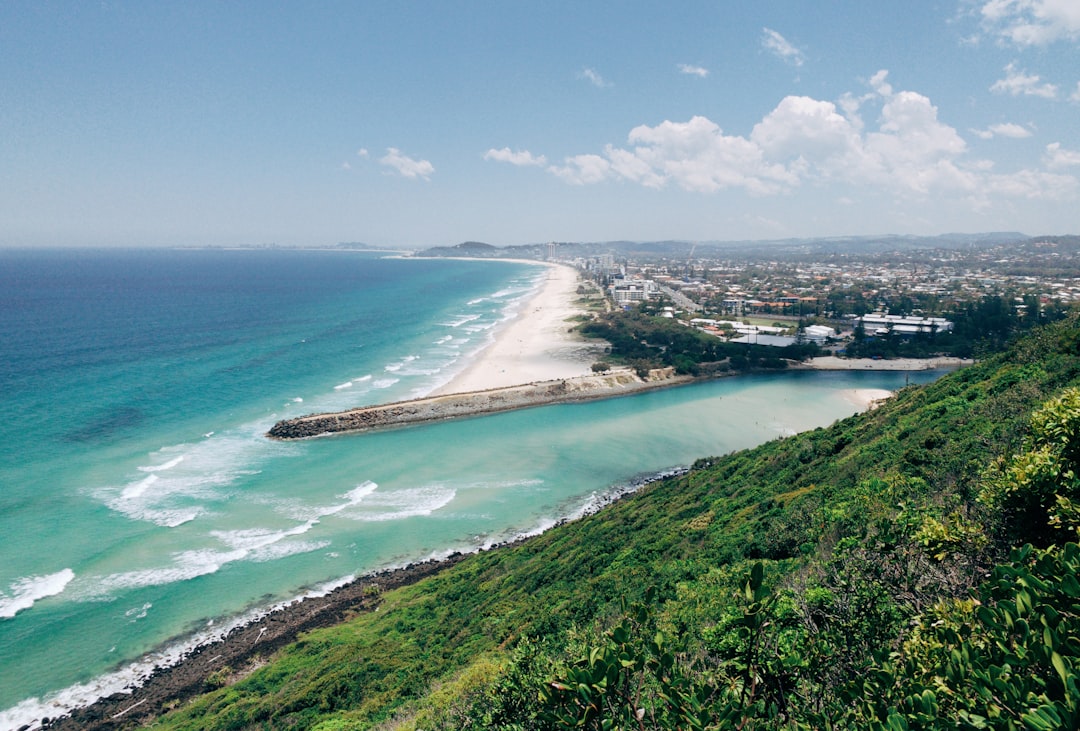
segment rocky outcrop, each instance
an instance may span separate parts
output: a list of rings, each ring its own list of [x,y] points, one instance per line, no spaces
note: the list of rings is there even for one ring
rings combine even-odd
[[[356,432],[540,406],[549,404],[605,398],[686,382],[691,378],[675,376],[672,368],[652,370],[644,380],[631,369],[619,369],[604,374],[521,385],[460,394],[454,394],[359,408],[343,412],[311,415],[277,422],[267,435],[276,439],[298,439],[338,433]]]

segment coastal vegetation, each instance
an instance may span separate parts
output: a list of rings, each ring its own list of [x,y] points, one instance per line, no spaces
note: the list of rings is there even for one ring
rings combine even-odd
[[[783,348],[772,348],[764,345],[731,343],[682,324],[676,320],[652,314],[647,308],[639,307],[630,310],[609,312],[580,326],[580,332],[587,337],[605,340],[610,344],[610,361],[632,366],[642,371],[660,367],[674,367],[679,375],[707,375],[719,372],[785,368],[788,360],[802,360],[819,352],[819,347],[810,343],[799,343]]]
[[[906,388],[874,410],[748,451],[701,459],[682,475],[655,482],[599,512],[522,542],[473,555],[416,584],[377,595],[378,606],[339,626],[308,633],[244,678],[214,679],[226,683],[156,722],[164,729],[295,728],[299,729],[796,728],[919,728],[1068,729],[1077,727],[1080,668],[1080,549],[1075,542],[1080,516],[1080,321],[1073,317],[1034,331],[1002,352],[926,386]]]

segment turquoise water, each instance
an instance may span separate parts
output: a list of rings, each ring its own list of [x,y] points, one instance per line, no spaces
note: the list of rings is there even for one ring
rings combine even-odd
[[[606,401],[561,405],[385,432],[284,443],[268,441],[263,434],[278,418],[424,395],[462,368],[539,283],[539,268],[509,263],[393,259],[357,252],[220,251],[0,252],[0,382],[8,417],[0,423],[0,728],[12,728],[123,687],[158,662],[168,662],[199,636],[211,636],[256,611],[371,570],[485,546],[547,527],[559,518],[575,515],[635,478],[835,421],[857,410],[843,393],[850,388],[899,388],[907,376],[889,373],[789,373],[733,378]]]

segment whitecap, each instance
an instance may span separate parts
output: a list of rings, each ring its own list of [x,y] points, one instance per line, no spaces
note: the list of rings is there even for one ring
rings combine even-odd
[[[449,322],[441,323],[445,326],[455,328],[480,318],[481,314],[470,314],[461,316]]]
[[[258,474],[256,462],[274,453],[287,452],[295,447],[262,439],[267,425],[254,422],[238,430],[219,435],[215,439],[167,447],[154,454],[183,454],[172,457],[169,470],[157,469],[149,474],[143,468],[126,483],[92,489],[90,493],[110,508],[134,520],[148,521],[164,527],[177,527],[209,512],[209,502],[223,499],[225,495],[222,490],[246,475]]]
[[[372,379],[372,374],[368,374],[353,380],[359,382],[364,382],[368,381]]]
[[[160,465],[143,466],[137,467],[141,471],[151,473],[168,470],[180,464],[184,459],[184,455],[180,455]],[[211,432],[203,436],[208,436],[214,432]]]
[[[350,381],[334,386],[334,390],[341,390],[353,387],[353,383]]]
[[[294,397],[292,400],[293,403],[303,403],[304,399],[301,397]]]
[[[125,617],[128,617],[132,623],[133,623],[140,619],[146,618],[150,609],[154,606],[152,603],[147,602],[140,607],[128,609],[125,613]]]
[[[301,505],[294,501],[278,501],[274,506],[278,513],[294,519],[313,524],[317,523],[319,518],[334,515],[348,508],[356,506],[377,489],[377,483],[366,481],[344,494],[337,496],[345,501],[329,506],[313,506]]]
[[[248,625],[297,601],[312,597],[320,597],[355,580],[354,574],[321,585],[290,600],[279,602],[270,607],[253,610],[220,623],[210,620],[205,630],[180,642],[163,647],[148,654],[137,661],[83,683],[73,685],[42,698],[29,698],[10,708],[0,711],[0,729],[39,728],[42,718],[63,716],[78,708],[87,706],[97,700],[118,693],[130,693],[132,688],[142,685],[160,668],[174,666],[197,648],[221,639],[237,628]]]
[[[400,379],[394,378],[388,378],[386,379],[381,379],[377,380],[372,384],[373,388],[380,389],[384,389],[389,387],[399,382]]]
[[[155,474],[151,474],[141,480],[128,484],[123,490],[121,494],[122,499],[127,500],[135,499],[140,497],[155,483],[161,478]]]
[[[347,517],[365,522],[377,522],[429,515],[449,504],[456,497],[456,490],[442,485],[431,485],[426,487],[397,490],[373,494],[359,509],[348,512]]]
[[[39,600],[62,593],[75,576],[73,569],[66,568],[61,571],[48,575],[30,576],[17,579],[11,583],[7,593],[0,591],[0,617],[5,619],[14,617],[17,613],[31,607]]]

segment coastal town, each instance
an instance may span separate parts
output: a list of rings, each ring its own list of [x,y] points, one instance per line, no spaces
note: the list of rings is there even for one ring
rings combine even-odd
[[[1044,237],[994,245],[905,250],[874,247],[868,251],[762,249],[730,255],[722,246],[692,248],[684,259],[669,255],[597,256],[564,260],[582,271],[602,290],[614,306],[625,309],[642,303],[662,302],[667,316],[679,316],[692,327],[735,341],[783,347],[799,341],[836,345],[854,338],[857,328],[870,337],[908,337],[952,333],[955,323],[947,318],[971,305],[993,297],[1006,299],[1015,317],[1039,319],[1080,299],[1080,259],[1076,237]]]
[[[823,349],[818,355],[895,359],[946,354],[973,358],[989,342],[991,348],[1009,328],[1023,329],[1059,318],[1080,296],[1080,236],[1028,236],[1018,233],[925,237],[872,236],[766,242],[666,242],[556,243],[501,247],[475,242],[425,250],[420,255],[491,259],[508,258],[563,264],[576,270],[583,277],[577,293],[594,311],[634,311],[664,317],[728,342],[784,348],[808,343]]]

